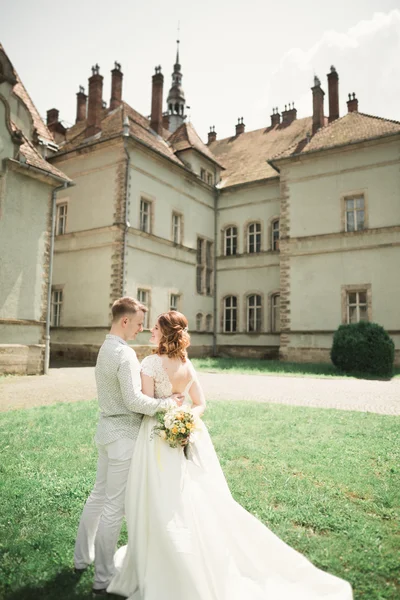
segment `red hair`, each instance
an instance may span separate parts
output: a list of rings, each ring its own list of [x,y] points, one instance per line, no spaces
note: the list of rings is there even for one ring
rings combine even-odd
[[[190,337],[188,333],[188,322],[185,316],[181,313],[177,311],[169,311],[169,312],[161,314],[158,319],[158,324],[160,328],[162,336],[158,348],[154,351],[159,355],[166,355],[170,358],[180,358],[184,362],[186,361],[187,357],[186,349],[190,346]]]

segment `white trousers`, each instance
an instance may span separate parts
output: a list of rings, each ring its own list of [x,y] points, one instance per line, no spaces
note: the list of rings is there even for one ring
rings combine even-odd
[[[114,560],[114,555],[125,511],[125,493],[127,480],[135,443],[132,439],[122,438],[106,445],[98,445],[98,460],[96,480],[94,487],[84,507],[79,526],[76,540],[74,558],[75,567],[79,569],[85,568],[94,561],[95,567],[94,588],[99,589],[106,588],[115,573]]]

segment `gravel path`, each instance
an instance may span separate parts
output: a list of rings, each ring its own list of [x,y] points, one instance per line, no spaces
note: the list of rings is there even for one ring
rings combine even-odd
[[[352,379],[281,377],[261,375],[229,374],[220,374],[201,372],[199,376],[207,398],[221,400],[250,400],[262,402],[360,411],[394,415],[400,415],[400,378],[387,382]],[[93,367],[72,367],[68,368],[52,368],[48,376],[7,377],[0,380],[0,411],[4,411],[63,402],[69,402],[95,399],[96,393]]]

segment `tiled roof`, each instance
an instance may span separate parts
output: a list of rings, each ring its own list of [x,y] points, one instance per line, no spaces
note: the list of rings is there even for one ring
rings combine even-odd
[[[12,70],[17,81],[13,87],[13,92],[20,98],[27,108],[32,118],[34,126],[37,131],[39,136],[48,141],[54,142],[54,138],[39,114],[33,102],[13,66],[12,65]],[[0,49],[7,56],[4,48],[0,42]]]
[[[208,146],[212,153],[226,168],[222,175],[221,187],[224,188],[235,185],[276,177],[277,173],[266,161],[279,154],[303,140],[312,129],[312,117],[294,120],[290,125],[282,124],[275,126],[252,131],[213,142]]]
[[[170,136],[168,141],[172,146],[175,152],[180,153],[178,152],[190,149],[195,149],[211,161],[215,163],[222,168],[224,168],[222,164],[217,159],[206,145],[203,143],[192,124],[193,123],[184,123]]]
[[[162,138],[150,129],[150,121],[132,108],[128,104],[123,102],[120,107],[110,112],[105,108],[101,122],[101,130],[96,137],[96,141],[103,141],[111,138],[123,132],[123,125],[126,115],[129,119],[130,133],[139,140],[157,152],[165,156],[181,166],[184,165],[175,154],[167,140],[171,133],[164,129]],[[66,131],[66,141],[60,145],[60,153],[70,151],[82,146],[92,144],[94,140],[93,138],[87,138],[86,134],[87,120],[77,123]]]
[[[39,136],[45,141],[54,143],[54,138],[39,114],[35,106],[13,66],[12,68],[16,81],[13,87],[13,91],[21,100],[24,103],[32,118],[33,124]],[[45,172],[67,181],[71,181],[67,176],[44,159],[29,139],[22,133],[22,143],[19,148],[19,152],[22,156],[26,164],[32,166]],[[14,131],[18,131],[16,125],[11,120],[11,126]],[[0,50],[6,54],[2,45],[0,43]]]
[[[400,122],[393,121],[357,112],[350,112],[321,129],[312,137],[308,143],[306,138],[300,141],[297,145],[293,145],[282,152],[273,157],[274,161],[296,155],[319,151],[349,144],[400,133]]]
[[[19,149],[20,154],[24,156],[26,164],[30,165],[45,172],[49,173],[55,176],[68,182],[72,181],[62,172],[43,158],[30,141],[23,135],[23,142]]]

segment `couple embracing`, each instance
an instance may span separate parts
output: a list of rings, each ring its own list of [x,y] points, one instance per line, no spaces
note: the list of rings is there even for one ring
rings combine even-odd
[[[116,301],[112,308],[113,320],[111,330],[100,350],[96,366],[96,377],[100,415],[95,439],[99,453],[96,482],[84,508],[78,530],[74,558],[76,571],[81,571],[94,561],[95,573],[93,591],[95,595],[117,594],[132,600],[352,600],[352,590],[347,582],[316,568],[302,555],[287,545],[235,501],[231,495],[208,432],[201,418],[205,408],[205,399],[194,368],[186,354],[190,342],[187,319],[180,312],[172,311],[160,315],[152,330],[151,342],[156,346],[155,352],[140,364],[133,349],[126,343],[142,331],[146,307],[132,298],[125,297]],[[192,413],[197,427],[187,453],[182,446],[170,447],[164,438],[153,434],[159,422],[155,414],[181,405]],[[127,522],[128,544],[115,551],[124,514]]]

